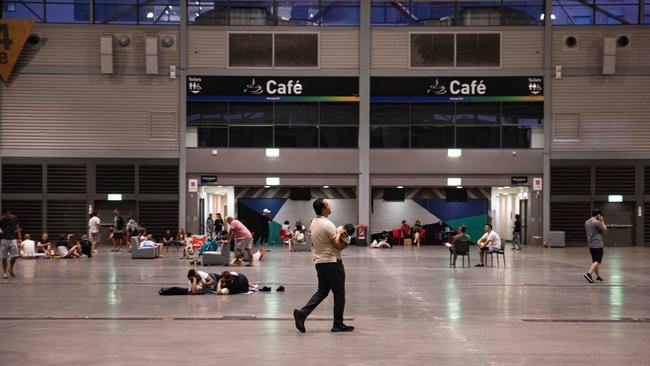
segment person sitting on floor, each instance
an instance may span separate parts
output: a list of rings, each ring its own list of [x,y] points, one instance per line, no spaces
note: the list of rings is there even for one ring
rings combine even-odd
[[[67,238],[63,235],[60,235],[58,240],[56,244],[56,250],[58,255],[62,258],[77,258],[82,256],[80,246],[76,241],[73,234],[69,234]]]
[[[370,247],[373,248],[391,248],[391,246],[389,242],[389,234],[387,231],[383,231],[379,238],[378,239],[380,240],[375,240],[371,243]]]
[[[36,246],[37,254],[41,254],[45,257],[48,257],[53,255],[54,253],[51,241],[50,241],[48,233],[43,233],[41,240],[38,242]]]
[[[256,288],[250,284],[246,276],[242,274],[235,272],[224,271],[221,275],[217,283],[216,292],[217,295],[239,294],[246,293],[250,290]]]
[[[289,243],[290,251],[294,251],[295,250],[294,245],[299,244],[305,244],[306,240],[305,227],[298,221],[296,225],[295,231],[291,234],[291,238]]]
[[[93,254],[92,246],[92,242],[90,242],[88,235],[85,234],[81,236],[80,247],[82,254],[83,254],[90,258]]]
[[[187,232],[187,233],[184,240],[184,246],[183,253],[184,251],[183,259],[192,259],[194,254],[193,247],[193,242],[194,240],[191,232]]]
[[[484,267],[484,258],[486,257],[486,253],[494,253],[499,251],[502,249],[500,236],[496,232],[492,230],[492,225],[487,223],[484,227],[485,233],[479,240],[477,244],[479,245],[480,249],[480,263],[474,266],[479,267]]]
[[[190,269],[187,274],[190,286],[189,290],[189,294],[194,295],[209,293],[214,293],[216,290],[216,284],[217,280],[216,275],[212,275],[205,272],[193,269]]]
[[[456,244],[463,242],[471,242],[470,236],[466,232],[466,228],[463,224],[458,228],[457,234],[454,238],[452,243],[443,243],[449,249],[451,253],[453,253],[452,267],[455,267],[458,254],[455,251]]]
[[[30,234],[25,234],[24,239],[20,244],[19,248],[20,250],[20,257],[28,259],[32,259],[36,257],[36,245],[34,241],[31,238]]]
[[[175,239],[171,232],[171,230],[166,230],[162,240],[163,245],[168,249],[166,249],[168,252],[169,247],[173,245],[175,241]]]
[[[152,234],[148,234],[144,239],[144,240],[139,243],[139,249],[148,248],[157,248],[157,250],[156,257],[160,257],[160,254],[163,248],[163,244],[162,243],[158,243],[153,240],[153,238]]]

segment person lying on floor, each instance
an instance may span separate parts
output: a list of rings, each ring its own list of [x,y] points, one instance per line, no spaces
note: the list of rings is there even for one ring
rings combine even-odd
[[[218,279],[216,274],[209,274],[203,271],[196,270],[194,269],[190,269],[187,274],[187,276],[190,286],[188,293],[192,295],[198,295],[208,293],[214,293],[216,289],[216,284]]]
[[[224,271],[221,275],[217,283],[216,292],[217,295],[239,294],[246,293],[250,290],[256,290],[255,286],[249,284],[249,282],[246,276],[242,274],[238,274],[237,272]]]
[[[145,240],[141,241],[138,248],[140,249],[147,248],[157,248],[157,252],[156,256],[160,258],[160,252],[161,254],[163,248],[163,244],[162,243],[158,243],[153,240],[153,238],[152,234],[148,234],[145,238]]]

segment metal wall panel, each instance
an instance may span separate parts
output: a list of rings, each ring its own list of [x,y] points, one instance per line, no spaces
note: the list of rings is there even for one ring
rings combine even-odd
[[[647,120],[650,113],[650,106],[648,102],[650,93],[650,76],[618,76],[614,77],[598,76],[590,77],[568,77],[561,80],[554,80],[552,89],[553,95],[553,114],[564,113],[581,113],[581,135],[577,141],[552,141],[552,152],[576,152],[599,151],[622,152],[650,152],[650,125]]]
[[[102,151],[161,151],[178,154],[178,119],[172,124],[165,125],[171,130],[165,135],[176,137],[161,142],[152,137],[150,112],[166,112],[176,114],[179,108],[178,81],[162,77],[140,76],[58,75],[20,74],[9,84],[3,84],[1,91],[3,97],[1,101],[2,117],[2,141],[3,151],[16,151],[49,150],[56,156],[55,151],[79,151],[81,156]]]

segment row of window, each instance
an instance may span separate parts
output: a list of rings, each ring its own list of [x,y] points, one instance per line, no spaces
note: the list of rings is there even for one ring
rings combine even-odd
[[[410,38],[410,66],[414,68],[419,67],[500,67],[501,55],[501,33],[461,33],[457,34],[449,33],[411,33]]]
[[[544,21],[544,0],[487,0],[405,1],[373,0],[371,10],[371,24],[377,26],[484,26],[541,25]],[[205,0],[188,0],[188,24],[199,25],[244,26],[359,26],[359,0],[267,0],[257,1],[235,0],[210,1]],[[553,0],[552,22],[557,25],[627,24],[650,24],[650,0]],[[92,2],[92,23],[131,24],[178,24],[180,20],[180,0],[97,0]],[[90,0],[16,0],[4,2],[4,19],[32,19],[38,22],[73,23],[91,23]]]
[[[324,126],[286,126],[277,125],[273,126],[211,126],[198,128],[198,147],[229,147],[238,148],[271,147],[324,148],[358,148],[358,127]]]
[[[317,33],[230,33],[228,40],[228,59],[230,67],[311,67],[315,68],[319,66],[319,39]]]

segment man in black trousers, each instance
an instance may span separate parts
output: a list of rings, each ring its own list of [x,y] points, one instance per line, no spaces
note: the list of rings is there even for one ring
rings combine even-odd
[[[304,322],[309,315],[328,295],[331,289],[334,295],[334,322],[331,332],[349,332],[354,330],[353,326],[343,324],[343,318],[345,303],[345,270],[341,258],[341,252],[348,245],[341,239],[341,233],[328,218],[331,213],[330,203],[320,197],[312,204],[317,216],[312,222],[310,227],[313,244],[313,255],[318,278],[318,290],[301,310],[294,309],[295,326],[301,332],[305,332]]]

